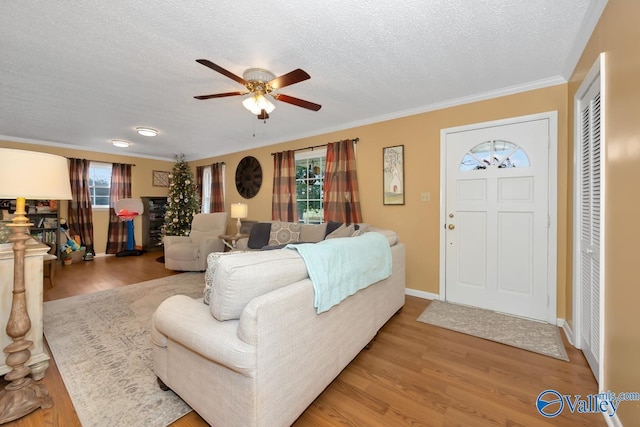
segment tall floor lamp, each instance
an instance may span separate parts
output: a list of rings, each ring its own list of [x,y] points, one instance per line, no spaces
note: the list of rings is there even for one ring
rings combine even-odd
[[[71,196],[67,158],[38,152],[0,148],[0,199],[16,199],[15,215],[11,223],[6,225],[14,229],[10,239],[13,243],[14,259],[14,272],[12,306],[5,333],[14,341],[3,349],[7,354],[6,363],[12,370],[5,375],[5,380],[10,382],[0,393],[0,424],[15,420],[39,408],[49,408],[53,406],[53,402],[44,385],[37,383],[29,376],[30,370],[25,364],[31,356],[30,348],[34,343],[24,338],[32,326],[27,309],[25,289],[25,257],[26,241],[30,239],[29,228],[32,224],[25,215],[25,199],[35,199],[70,200]]]

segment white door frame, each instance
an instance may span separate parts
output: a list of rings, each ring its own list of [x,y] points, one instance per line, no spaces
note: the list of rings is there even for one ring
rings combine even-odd
[[[600,168],[600,190],[601,206],[600,219],[602,225],[600,229],[600,270],[599,275],[600,279],[599,294],[599,349],[598,374],[594,373],[601,391],[604,383],[604,366],[605,352],[604,347],[605,315],[604,309],[605,305],[605,288],[606,284],[605,277],[605,210],[606,175],[605,171],[606,165],[605,157],[606,153],[605,104],[605,76],[606,52],[599,55],[574,96],[574,164],[573,184],[574,188],[573,201],[573,285],[573,345],[581,350],[582,344],[582,290],[580,278],[580,269],[579,256],[581,248],[580,229],[581,206],[580,201],[580,172],[579,168],[580,162],[580,115],[579,102],[599,75],[600,76],[601,120],[600,151],[601,155]]]
[[[558,322],[557,313],[557,198],[558,164],[557,151],[558,139],[557,110],[547,112],[492,121],[442,129],[440,147],[440,252],[439,275],[439,300],[446,300],[446,241],[445,226],[447,222],[446,215],[446,184],[447,180],[446,159],[446,142],[448,134],[479,129],[506,125],[529,121],[547,119],[549,124],[549,128],[548,201],[549,210],[548,214],[549,222],[548,234],[547,285],[548,300],[547,313],[547,321],[555,326]]]

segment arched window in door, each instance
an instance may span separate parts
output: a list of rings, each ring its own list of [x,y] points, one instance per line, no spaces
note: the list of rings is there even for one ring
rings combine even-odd
[[[483,170],[491,167],[496,168],[520,168],[530,166],[529,158],[523,149],[516,144],[508,141],[500,140],[492,140],[480,143],[467,152],[460,163],[460,171],[479,170]]]

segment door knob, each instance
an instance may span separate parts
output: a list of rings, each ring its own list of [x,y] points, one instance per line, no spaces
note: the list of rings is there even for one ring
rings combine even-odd
[[[448,227],[449,230],[451,230],[455,229],[455,225],[453,224],[449,224]]]

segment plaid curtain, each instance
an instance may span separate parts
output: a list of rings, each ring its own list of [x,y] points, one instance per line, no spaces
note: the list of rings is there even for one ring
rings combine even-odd
[[[72,234],[76,234],[80,236],[82,244],[86,247],[86,251],[95,254],[93,246],[93,235],[92,208],[89,185],[89,177],[90,161],[85,159],[80,159],[70,158],[70,182],[72,195],[72,199],[68,204],[69,228]]]
[[[211,182],[211,203],[210,212],[224,212],[225,210],[224,178],[225,163],[216,163],[211,165],[212,172],[211,173],[212,177]]]
[[[298,222],[296,206],[296,179],[295,152],[291,150],[274,154],[274,173],[273,184],[272,207],[272,220],[292,222]]]
[[[131,164],[121,164],[113,163],[112,170],[110,190],[110,220],[108,230],[108,237],[106,249],[106,254],[116,254],[126,248],[126,242],[127,232],[125,222],[120,220],[115,211],[115,205],[116,201],[125,198],[131,198]]]
[[[202,201],[203,199],[203,176],[205,167],[203,166],[197,166],[196,169],[196,191],[198,198],[198,200]]]
[[[333,221],[347,223],[357,223],[362,222],[356,167],[355,144],[351,139],[327,144],[326,167],[324,182],[324,222]]]

